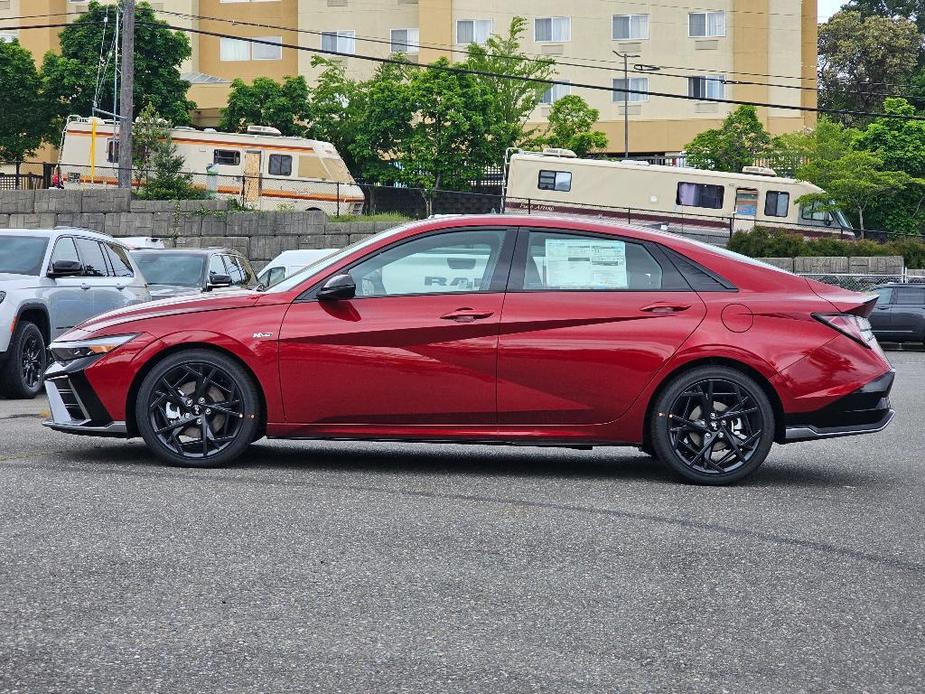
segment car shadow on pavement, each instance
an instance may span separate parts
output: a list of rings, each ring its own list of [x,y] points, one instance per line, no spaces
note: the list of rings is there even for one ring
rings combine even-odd
[[[501,446],[470,446],[422,444],[386,444],[305,441],[281,446],[260,442],[254,445],[235,463],[227,467],[199,471],[165,466],[139,442],[108,443],[72,453],[70,457],[74,462],[129,466],[149,470],[183,470],[187,474],[210,475],[247,470],[264,471],[279,470],[334,473],[350,472],[387,475],[406,474],[442,476],[479,476],[624,480],[648,481],[660,484],[685,484],[655,460],[629,447],[604,447],[588,450]],[[772,458],[753,475],[737,485],[753,487],[841,487],[878,485],[877,479],[838,467],[808,463],[775,462]]]

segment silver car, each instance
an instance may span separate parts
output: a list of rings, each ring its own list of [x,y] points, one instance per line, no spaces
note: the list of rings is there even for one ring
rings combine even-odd
[[[61,334],[85,320],[111,310],[152,299],[144,279],[123,245],[108,235],[83,229],[59,228],[52,230],[0,229],[0,395],[15,398],[32,398],[41,391],[43,374],[47,363],[46,345]]]

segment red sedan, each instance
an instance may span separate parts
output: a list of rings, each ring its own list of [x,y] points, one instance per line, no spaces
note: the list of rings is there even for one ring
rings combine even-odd
[[[105,314],[76,328],[50,346],[57,360],[46,374],[53,429],[70,433],[143,438],[152,451],[170,464],[203,467],[230,463],[258,438],[358,439],[566,446],[631,445],[650,453],[688,480],[710,484],[732,483],[753,472],[766,459],[772,444],[881,431],[893,417],[888,397],[894,376],[866,321],[876,299],[811,281],[728,252],[659,232],[576,219],[511,216],[436,218],[392,229],[328,257],[268,289],[157,302]]]

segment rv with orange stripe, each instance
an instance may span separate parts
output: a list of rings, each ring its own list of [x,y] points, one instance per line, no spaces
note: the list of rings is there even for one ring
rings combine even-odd
[[[366,198],[334,146],[329,143],[305,138],[284,136],[275,128],[251,125],[245,133],[224,133],[212,129],[198,130],[187,126],[171,129],[172,140],[185,162],[185,171],[192,174],[194,186],[214,192],[218,197],[234,198],[246,207],[264,210],[290,209],[301,210],[321,210],[331,216],[361,214]],[[60,157],[61,174],[66,187],[103,187],[116,185],[118,176],[118,133],[109,120],[71,116],[65,128]]]

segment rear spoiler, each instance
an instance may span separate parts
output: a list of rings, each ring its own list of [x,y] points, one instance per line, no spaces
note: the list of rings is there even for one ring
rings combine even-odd
[[[866,318],[872,313],[876,304],[878,296],[856,292],[810,279],[804,278],[812,291],[818,296],[828,302],[837,310],[842,313],[847,313]]]

